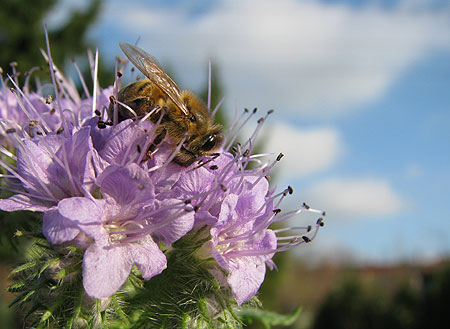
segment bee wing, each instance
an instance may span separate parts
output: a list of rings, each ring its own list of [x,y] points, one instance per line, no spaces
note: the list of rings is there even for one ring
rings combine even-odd
[[[183,102],[182,102],[179,88],[171,78],[164,72],[156,58],[140,48],[125,42],[120,42],[119,45],[124,53],[128,58],[148,79],[160,88],[187,117],[190,113]]]

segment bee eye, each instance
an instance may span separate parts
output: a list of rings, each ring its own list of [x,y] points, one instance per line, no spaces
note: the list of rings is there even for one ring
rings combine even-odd
[[[192,122],[196,122],[196,117],[192,114],[189,116],[189,120]]]
[[[217,144],[216,135],[212,134],[208,136],[206,141],[204,143],[201,148],[201,150],[206,151],[208,151],[215,147]]]

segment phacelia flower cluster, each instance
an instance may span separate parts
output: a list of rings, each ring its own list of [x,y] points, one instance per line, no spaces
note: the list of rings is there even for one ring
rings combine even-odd
[[[84,95],[80,97],[73,83],[66,79],[52,62],[49,50],[48,59],[52,80],[53,96],[45,95],[46,86],[38,86],[36,92],[29,91],[28,82],[21,88],[13,76],[2,77],[0,93],[0,164],[3,169],[1,188],[11,192],[10,198],[0,200],[0,209],[6,211],[28,210],[43,213],[42,233],[52,245],[72,245],[84,249],[82,267],[83,283],[86,293],[92,298],[106,298],[117,292],[127,279],[134,265],[146,281],[159,274],[167,267],[165,251],[175,242],[187,234],[206,228],[209,238],[202,248],[202,255],[214,258],[217,267],[211,271],[222,285],[229,287],[235,300],[239,305],[251,299],[257,292],[264,279],[266,267],[274,268],[273,255],[312,240],[323,223],[321,218],[312,226],[283,228],[276,230],[269,228],[273,223],[283,221],[303,211],[322,213],[305,205],[294,211],[283,213],[279,207],[282,200],[293,191],[290,187],[278,193],[269,187],[269,172],[282,155],[271,161],[268,154],[251,154],[258,132],[265,118],[260,119],[253,135],[242,144],[234,143],[243,123],[256,113],[247,111],[234,121],[226,134],[224,143],[217,155],[201,158],[189,167],[182,167],[172,161],[181,145],[172,145],[164,139],[149,156],[146,151],[154,139],[158,125],[145,118],[115,122],[107,114],[111,97],[115,95],[122,80],[120,73],[113,86],[101,90],[96,81],[91,95],[83,79]]]

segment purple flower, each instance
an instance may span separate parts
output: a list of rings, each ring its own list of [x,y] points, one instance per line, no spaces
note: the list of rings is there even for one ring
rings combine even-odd
[[[8,199],[0,200],[0,209],[7,211],[24,210],[45,211],[50,209],[66,197],[85,196],[93,191],[95,179],[100,170],[100,160],[91,139],[92,127],[82,127],[93,116],[93,104],[105,110],[109,103],[109,96],[112,92],[112,87],[98,91],[94,101],[94,97],[81,98],[72,82],[66,79],[54,65],[53,68],[57,78],[53,90],[60,90],[56,99],[45,94],[39,83],[37,92],[29,92],[28,77],[22,90],[13,78],[9,77],[4,80],[0,89],[0,150],[1,154],[0,163],[7,173],[3,175],[9,186],[1,188],[17,193]],[[16,157],[9,149],[17,151]]]
[[[60,201],[55,212],[45,212],[44,217],[43,231],[49,242],[57,244],[73,240],[78,234],[83,234],[88,238],[86,250],[83,261],[83,281],[86,292],[91,296],[97,298],[108,297],[119,289],[128,277],[133,263],[137,266],[144,279],[149,279],[163,270],[166,266],[166,258],[155,242],[162,242],[169,245],[191,230],[194,220],[193,209],[177,199],[165,198],[160,201],[155,193],[156,186],[165,184],[171,180],[160,174],[157,179],[135,163],[125,166],[109,165],[96,180],[96,184],[103,199],[80,197],[68,198]]]
[[[166,258],[150,235],[125,235],[124,230],[134,230],[137,224],[122,214],[128,212],[116,204],[103,200],[91,200],[87,198],[74,197],[63,200],[58,205],[57,212],[51,220],[56,224],[63,221],[67,222],[66,227],[70,225],[76,230],[80,231],[94,241],[88,245],[83,258],[83,284],[88,295],[95,298],[102,298],[111,296],[120,288],[128,277],[134,263],[145,279],[149,279],[163,270],[166,266]],[[58,230],[57,234],[46,236],[52,242],[62,243],[61,235],[65,233]],[[55,226],[47,225],[46,230],[51,230]],[[66,239],[71,239],[71,235],[67,235]],[[121,221],[116,218],[124,216]],[[44,216],[44,221],[49,219]]]
[[[180,178],[172,190],[182,199],[188,200],[196,208],[195,221],[195,228],[207,225],[211,238],[206,247],[201,250],[202,257],[213,256],[220,268],[211,271],[223,285],[229,286],[235,299],[239,305],[251,299],[257,292],[264,279],[267,266],[274,268],[272,258],[276,252],[287,250],[312,240],[322,224],[321,218],[316,224],[315,229],[311,226],[301,227],[288,227],[275,231],[268,228],[272,223],[286,220],[303,211],[323,213],[304,205],[300,208],[282,215],[278,207],[283,199],[292,192],[291,186],[277,195],[270,189],[267,177],[268,171],[281,157],[271,163],[259,162],[259,156],[252,156],[250,151],[241,152],[240,148],[235,148],[235,156],[225,151],[216,159],[194,170],[187,170]],[[249,162],[260,163],[252,169],[245,169]],[[288,236],[282,234],[289,231],[294,233]]]
[[[52,133],[45,136],[37,136],[33,138],[23,138],[15,137],[17,148],[17,164],[15,168],[5,163],[4,165],[13,175],[10,185],[14,186],[17,194],[8,199],[0,199],[0,209],[8,211],[22,210],[45,211],[56,205],[58,201],[68,197],[86,195],[93,187],[97,168],[98,156],[93,148],[89,134],[91,129],[87,127],[79,130],[72,135],[65,136],[61,134]]]
[[[266,267],[275,268],[272,258],[275,254],[312,240],[323,223],[320,218],[314,226],[295,226],[274,230],[269,228],[271,224],[288,219],[303,211],[321,212],[304,205],[300,208],[283,214],[279,208],[280,202],[293,191],[290,187],[278,194],[269,188],[268,177],[271,169],[281,157],[271,161],[263,160],[270,155],[252,155],[252,148],[264,119],[259,120],[254,134],[242,145],[232,146],[242,125],[237,121],[233,123],[218,155],[201,158],[189,167],[182,167],[171,162],[178,150],[166,140],[158,144],[150,155],[147,151],[156,136],[157,124],[145,119],[128,120],[115,124],[107,116],[110,95],[117,95],[117,85],[101,90],[95,81],[96,91],[92,97],[84,85],[86,97],[80,97],[72,84],[53,66],[57,79],[53,79],[56,96],[54,100],[42,94],[42,89],[35,93],[28,92],[28,87],[21,90],[13,79],[4,82],[0,95],[0,153],[0,165],[4,170],[2,188],[14,193],[9,199],[0,199],[0,210],[10,211],[23,210],[43,212],[42,232],[50,243],[72,245],[84,250],[82,270],[84,287],[87,294],[95,298],[109,297],[121,289],[134,265],[146,280],[161,273],[167,266],[165,252],[170,252],[172,243],[201,228],[209,233],[209,238],[197,256],[215,260],[215,267],[210,269],[222,285],[229,287],[236,302],[240,305],[254,297],[265,277]],[[11,83],[16,92],[12,93],[6,87],[7,83]]]

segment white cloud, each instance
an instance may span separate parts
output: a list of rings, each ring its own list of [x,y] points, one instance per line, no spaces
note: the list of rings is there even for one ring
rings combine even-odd
[[[84,11],[90,4],[90,0],[61,0],[56,3],[55,7],[50,11],[45,18],[45,22],[50,28],[57,28],[61,26],[66,23],[73,11]]]
[[[281,153],[285,155],[277,165],[276,169],[280,179],[302,177],[325,170],[334,164],[345,149],[339,133],[335,128],[319,128],[304,130],[300,130],[283,123],[277,123],[268,127],[265,135],[267,140],[264,144],[264,152]]]
[[[223,78],[231,101],[237,100],[243,106],[281,109],[313,116],[326,116],[351,111],[354,107],[377,99],[398,79],[401,74],[418,60],[437,48],[450,49],[450,31],[446,12],[413,10],[401,5],[387,10],[372,6],[357,8],[341,5],[332,5],[313,1],[301,2],[293,0],[258,0],[240,1],[222,0],[205,13],[193,15],[183,6],[176,8],[152,8],[143,4],[130,6],[113,3],[105,13],[105,18],[128,33],[132,42],[137,36],[142,35],[142,46],[161,58],[169,58],[184,83],[196,87],[201,83],[208,56],[213,56],[220,65]]]
[[[334,178],[318,183],[302,194],[309,203],[317,207],[326,209],[328,217],[343,219],[362,219],[382,217],[394,214],[401,210],[406,206],[406,202],[395,191],[389,182],[383,179],[369,178],[354,178],[350,179]]]

